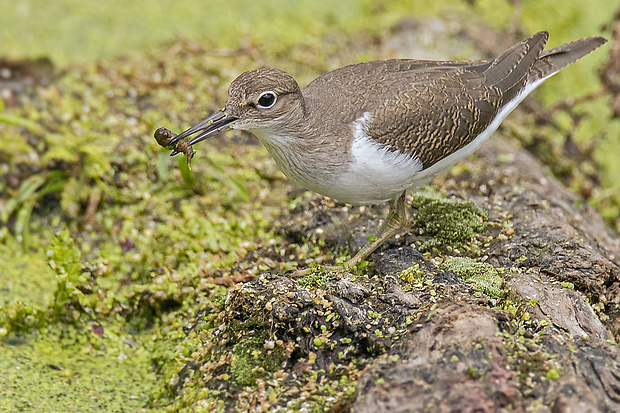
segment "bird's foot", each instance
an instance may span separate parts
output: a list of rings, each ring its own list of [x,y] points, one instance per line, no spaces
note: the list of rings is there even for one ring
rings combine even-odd
[[[384,224],[378,235],[360,249],[356,255],[340,266],[335,266],[313,267],[286,274],[292,278],[300,278],[314,273],[322,269],[327,272],[351,272],[351,269],[357,268],[382,244],[388,239],[397,234],[408,222],[405,203],[405,192],[403,192],[399,198],[389,202],[390,211]]]

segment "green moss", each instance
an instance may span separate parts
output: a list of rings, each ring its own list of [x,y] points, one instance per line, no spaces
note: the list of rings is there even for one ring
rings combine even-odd
[[[30,294],[26,294],[22,297],[17,296],[0,310],[0,327],[4,335],[11,331],[26,331],[33,328],[39,328],[60,321],[61,317],[77,318],[84,314],[84,309],[88,307],[88,303],[83,293],[78,289],[84,285],[88,277],[83,272],[80,251],[76,248],[68,231],[64,230],[51,239],[50,246],[47,252],[49,266],[56,275],[54,283],[47,284],[53,292],[52,299],[34,305],[34,300],[29,300]]]
[[[482,292],[490,298],[501,298],[504,294],[502,287],[503,280],[499,273],[494,267],[489,264],[478,262],[468,258],[455,257],[446,259],[442,265],[442,269],[446,271],[451,271],[457,274],[466,282],[474,284],[475,288]]]
[[[423,235],[431,238],[419,246],[419,251],[424,252],[429,251],[433,248],[449,247],[470,250],[475,249],[471,243],[473,235],[485,231],[488,215],[469,201],[455,201],[420,195],[415,195],[413,202],[412,226],[421,230]]]
[[[552,368],[546,373],[545,378],[548,380],[556,381],[560,379],[561,377],[559,373],[556,369]]]
[[[255,370],[257,366],[252,361],[252,357],[244,354],[240,355],[236,354],[231,364],[230,370],[231,372],[233,383],[239,386],[253,386],[256,382],[256,376],[257,374]]]
[[[331,274],[327,273],[317,272],[310,274],[301,278],[297,282],[300,287],[313,287],[322,288],[326,286],[330,282],[332,278]]]
[[[266,349],[265,346],[267,335],[265,331],[259,332],[254,331],[253,336],[244,339],[235,346],[233,352],[233,359],[230,369],[231,377],[234,384],[240,386],[252,386],[256,384],[256,379],[262,377],[279,369],[285,358],[281,347],[275,346],[271,349]]]
[[[469,377],[473,380],[477,380],[481,378],[482,375],[480,371],[475,367],[472,366],[468,368],[467,373]]]
[[[563,282],[560,283],[562,287],[567,288],[571,290],[575,290],[574,284],[570,282],[561,281]]]
[[[69,304],[74,303],[82,309],[89,306],[85,299],[85,295],[79,288],[83,286],[88,279],[88,274],[82,271],[81,253],[75,246],[68,230],[64,229],[56,237],[52,238],[48,254],[50,267],[57,273],[57,283],[51,310],[56,318],[65,312],[65,306]]]
[[[407,290],[411,289],[412,285],[417,284],[422,284],[424,281],[424,271],[421,269],[419,264],[414,264],[413,266],[406,269],[401,272],[398,276],[401,280],[407,283],[406,288]]]

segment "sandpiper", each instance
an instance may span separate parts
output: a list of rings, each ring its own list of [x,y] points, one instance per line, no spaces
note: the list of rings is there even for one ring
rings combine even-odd
[[[340,68],[320,76],[303,88],[286,72],[276,69],[264,68],[243,73],[231,83],[226,107],[175,137],[170,144],[196,134],[188,143],[192,145],[210,137],[216,132],[229,128],[249,131],[256,135],[286,176],[299,186],[340,201],[356,205],[389,203],[389,214],[376,239],[363,247],[345,266],[351,267],[366,259],[380,244],[400,231],[407,222],[405,194],[430,182],[434,177],[447,171],[456,163],[471,154],[486,141],[515,107],[540,84],[559,71],[604,44],[606,39],[599,37],[585,38],[544,51],[549,33],[542,31],[511,47],[495,59],[463,62],[399,59],[359,63]]]

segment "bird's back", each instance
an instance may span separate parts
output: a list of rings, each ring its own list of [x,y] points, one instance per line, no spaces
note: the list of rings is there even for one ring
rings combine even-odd
[[[306,86],[303,91],[317,119],[333,119],[334,123],[348,125],[368,113],[372,119],[368,128],[369,137],[392,150],[418,157],[425,169],[468,145],[493,122],[502,108],[518,97],[519,101],[524,97],[518,94],[534,90],[526,86],[545,79],[592,51],[605,42],[604,38],[591,38],[583,39],[543,52],[548,38],[548,32],[539,32],[510,48],[495,59],[463,62],[400,59],[366,62],[347,66],[322,75]],[[329,97],[324,96],[326,89],[330,91]]]

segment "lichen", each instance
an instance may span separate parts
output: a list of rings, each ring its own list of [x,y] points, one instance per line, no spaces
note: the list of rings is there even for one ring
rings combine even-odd
[[[478,262],[469,258],[454,257],[446,259],[442,264],[442,269],[446,271],[452,271],[461,277],[465,282],[472,283],[475,288],[491,298],[498,299],[506,294],[502,289],[503,279],[498,271],[491,265],[486,263]]]

